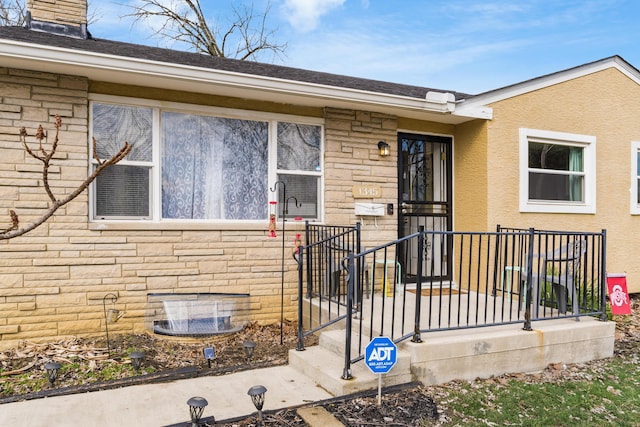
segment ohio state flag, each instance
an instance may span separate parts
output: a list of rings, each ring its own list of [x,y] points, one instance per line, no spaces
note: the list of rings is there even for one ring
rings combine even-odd
[[[626,274],[622,273],[617,274],[607,274],[607,281],[608,291],[612,312],[613,315],[626,315],[631,314],[631,311],[627,289],[626,278]]]

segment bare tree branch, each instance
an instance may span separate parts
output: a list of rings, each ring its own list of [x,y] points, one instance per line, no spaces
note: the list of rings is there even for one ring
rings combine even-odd
[[[158,37],[185,44],[197,52],[206,54],[216,57],[229,57],[244,60],[257,60],[258,55],[266,52],[270,52],[277,56],[285,53],[287,43],[279,44],[273,41],[276,32],[266,28],[267,17],[271,9],[271,4],[267,3],[264,13],[258,15],[254,10],[253,3],[249,6],[244,5],[240,8],[232,6],[233,14],[232,21],[226,31],[221,31],[216,22],[209,24],[203,12],[199,0],[187,0],[166,2],[166,0],[141,0],[139,6],[129,6],[133,12],[124,16],[134,18],[134,23],[150,23],[159,19],[160,23],[153,30]]]
[[[28,233],[44,223],[61,207],[67,204],[81,194],[97,177],[104,169],[119,162],[127,156],[133,146],[126,141],[116,154],[109,159],[103,160],[97,156],[96,141],[94,137],[93,142],[93,156],[98,164],[93,173],[84,180],[73,192],[61,199],[55,197],[49,183],[49,169],[53,158],[56,152],[59,140],[59,131],[62,124],[60,116],[56,114],[55,123],[56,132],[50,148],[47,152],[47,133],[41,125],[34,135],[39,147],[35,150],[31,148],[27,142],[28,133],[24,127],[20,129],[20,139],[27,153],[43,164],[42,173],[44,189],[50,200],[49,209],[35,221],[23,228],[19,228],[19,218],[15,211],[10,210],[11,225],[0,232],[0,240],[11,239]]]
[[[26,14],[25,1],[17,0],[0,0],[0,26],[22,26],[26,20]]]

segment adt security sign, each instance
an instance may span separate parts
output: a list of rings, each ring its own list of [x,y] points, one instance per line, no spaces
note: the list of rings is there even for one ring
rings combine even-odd
[[[384,374],[389,372],[395,364],[397,360],[397,346],[388,337],[380,336],[372,339],[365,349],[365,363],[374,374]]]

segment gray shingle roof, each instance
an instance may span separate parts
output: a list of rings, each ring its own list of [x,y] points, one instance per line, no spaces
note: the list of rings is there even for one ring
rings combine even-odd
[[[463,93],[375,80],[360,78],[263,63],[225,58],[213,57],[198,53],[188,52],[94,38],[82,39],[51,34],[19,27],[0,27],[0,38],[16,41],[41,45],[137,59],[149,60],[181,65],[226,71],[316,84],[424,99],[428,91],[449,92],[454,94],[457,101],[471,96]]]

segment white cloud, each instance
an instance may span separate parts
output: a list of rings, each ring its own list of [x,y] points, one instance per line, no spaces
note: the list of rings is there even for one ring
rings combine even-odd
[[[296,29],[303,32],[310,31],[316,28],[321,16],[343,5],[346,0],[284,0],[283,8],[287,21]]]

